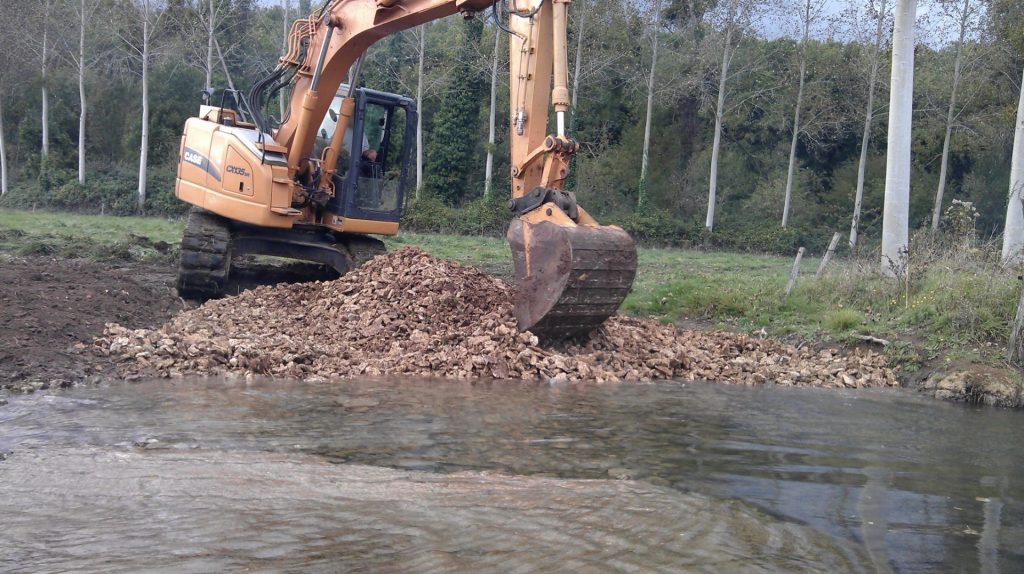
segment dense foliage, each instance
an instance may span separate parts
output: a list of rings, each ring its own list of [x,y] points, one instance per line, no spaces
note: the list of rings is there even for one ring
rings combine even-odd
[[[703,230],[721,52],[720,1],[665,1],[659,26],[653,29],[649,3],[620,0],[575,0],[570,17],[570,82],[578,102],[570,123],[583,146],[570,181],[583,205],[602,219],[622,225],[644,241],[671,244],[696,244],[765,251],[790,251],[800,244],[819,251],[834,231],[849,230],[868,90],[864,64],[870,43],[839,14],[821,25],[807,47],[807,79],[790,226],[780,227],[800,47],[788,32],[793,11],[785,8],[742,27],[729,79],[718,181],[718,218],[712,235]],[[43,161],[40,150],[41,129],[38,10],[20,20],[27,29],[12,39],[6,35],[0,93],[11,188],[0,205],[43,206],[119,214],[133,212],[139,153],[140,63],[126,40],[139,32],[141,1],[101,0],[88,37],[91,56],[84,76],[90,106],[86,127],[87,182],[77,183],[78,91],[76,2],[51,0],[54,43],[48,67],[50,155]],[[496,26],[480,15],[468,23],[458,15],[426,26],[425,75],[417,78],[419,38],[414,30],[382,40],[371,51],[363,77],[367,86],[413,96],[422,81],[425,155],[423,190],[410,206],[406,222],[415,229],[499,234],[508,217],[501,200],[508,184],[507,131],[507,76],[499,72],[495,185],[498,198],[482,199],[487,136],[489,81]],[[1005,212],[1013,122],[1024,56],[1024,10],[1016,0],[992,0],[982,27],[967,39],[970,56],[953,132],[945,205],[955,199],[969,201],[978,209],[977,227],[983,237],[999,233]],[[150,70],[150,170],[147,212],[174,214],[183,211],[171,192],[183,120],[196,112],[207,72],[206,41],[201,22],[207,0],[151,1],[151,9],[160,10]],[[916,67],[911,226],[924,225],[933,207],[954,56],[946,21],[922,22]],[[282,46],[283,1],[215,0],[222,11],[215,27],[227,71],[238,88],[246,88],[273,65]],[[884,52],[867,163],[862,234],[869,242],[879,234],[884,184],[888,54]],[[636,211],[652,42],[659,42],[646,207]],[[219,59],[210,70],[215,86],[227,83]],[[292,16],[310,3],[291,1]],[[270,115],[277,117],[277,101],[270,102]],[[415,185],[415,165],[410,165],[410,185]]]

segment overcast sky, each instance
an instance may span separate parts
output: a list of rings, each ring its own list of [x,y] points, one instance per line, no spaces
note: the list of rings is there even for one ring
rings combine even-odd
[[[919,42],[923,42],[931,45],[944,43],[951,40],[949,33],[943,33],[938,30],[936,18],[941,14],[935,5],[934,0],[917,0],[917,19],[916,38]],[[785,35],[797,37],[800,24],[800,14],[796,7],[802,4],[801,0],[782,0],[794,9],[785,11],[782,17],[777,16],[764,18],[759,27],[766,36],[773,38]],[[829,22],[834,19],[846,9],[851,3],[846,0],[826,0],[823,11],[816,24],[816,30],[812,31],[819,38],[828,37]]]
[[[801,0],[781,0],[785,5],[792,6],[792,9],[786,9],[782,15],[763,18],[758,27],[766,37],[775,38],[786,35],[797,36],[799,27],[799,12],[796,7],[802,4]],[[917,35],[918,41],[934,45],[950,41],[950,35],[937,32],[936,27],[929,21],[935,19],[937,11],[934,0],[917,0],[917,14],[918,18]],[[824,9],[814,32],[815,36],[821,38],[827,37],[829,22],[843,11],[853,0],[825,0]],[[259,4],[266,6],[280,6],[283,0],[258,0]],[[322,0],[312,0],[310,4],[315,7],[322,4]],[[291,0],[290,4],[294,10],[299,0]]]

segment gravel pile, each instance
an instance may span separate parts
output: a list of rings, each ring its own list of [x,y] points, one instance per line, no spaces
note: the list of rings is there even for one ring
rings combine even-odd
[[[512,310],[512,287],[471,267],[433,258],[419,249],[407,248],[377,257],[336,281],[261,287],[184,312],[158,329],[133,330],[111,323],[93,345],[96,353],[114,358],[123,376],[262,375],[320,380],[358,376],[401,376],[589,381],[647,381],[657,379],[710,380],[727,383],[847,387],[896,386],[894,374],[879,354],[860,350],[844,356],[833,350],[799,349],[734,333],[683,330],[648,319],[613,317],[586,341],[542,347],[534,335],[517,331]]]

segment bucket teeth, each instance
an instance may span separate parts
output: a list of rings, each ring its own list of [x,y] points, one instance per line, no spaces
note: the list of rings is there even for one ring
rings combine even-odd
[[[515,309],[519,329],[549,340],[582,336],[596,329],[609,317],[615,313],[630,290],[635,276],[637,261],[635,244],[628,234],[615,226],[561,225],[547,221],[532,223],[517,219],[511,223],[507,235],[512,251],[518,285]]]

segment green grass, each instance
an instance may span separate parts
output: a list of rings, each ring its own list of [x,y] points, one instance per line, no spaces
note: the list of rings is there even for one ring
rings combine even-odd
[[[133,261],[162,262],[176,259],[184,221],[142,217],[119,217],[47,212],[34,212],[0,209],[0,251],[26,256],[33,255],[91,259],[101,261]]]
[[[838,309],[830,314],[827,321],[827,326],[832,332],[839,333],[851,330],[860,326],[865,322],[864,316],[858,311],[851,309]]]
[[[145,237],[154,242],[161,241],[172,243],[180,241],[184,221],[180,219],[166,219],[146,217],[120,217],[47,212],[34,212],[0,209],[0,231],[19,231],[31,235],[49,235],[74,239],[87,238],[93,242],[110,244],[133,235]]]
[[[686,250],[641,248],[638,253],[639,261],[638,272],[633,291],[623,305],[628,312],[658,316],[670,320],[683,318],[712,320],[746,317],[757,323],[756,319],[783,306],[782,293],[792,267],[792,259],[771,256]],[[801,267],[801,274],[813,273],[817,266],[817,260],[804,258]]]
[[[509,248],[504,240],[491,237],[474,237],[400,232],[397,236],[384,239],[389,251],[406,246],[416,246],[437,257],[455,261],[480,268],[486,272],[506,278],[512,278],[512,263]]]

